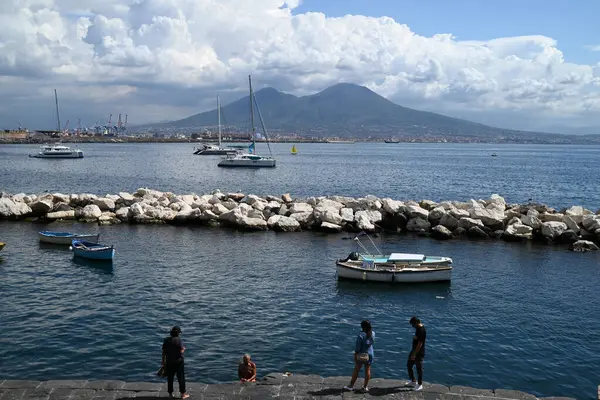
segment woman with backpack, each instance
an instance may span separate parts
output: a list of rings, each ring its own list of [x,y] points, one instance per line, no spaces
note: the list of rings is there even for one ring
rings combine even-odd
[[[371,368],[374,358],[373,344],[375,339],[375,333],[372,329],[370,322],[367,320],[361,321],[361,328],[362,330],[357,337],[354,356],[355,365],[350,384],[343,388],[347,390],[354,390],[354,385],[358,377],[358,375],[363,365],[365,368],[365,373],[364,384],[362,390],[364,392],[368,392],[368,385],[371,375]]]

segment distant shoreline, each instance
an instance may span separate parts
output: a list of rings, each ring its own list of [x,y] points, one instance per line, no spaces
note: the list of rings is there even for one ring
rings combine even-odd
[[[46,137],[24,138],[17,138],[3,137],[0,133],[0,144],[4,145],[13,144],[42,144],[55,142],[68,143],[187,143],[200,145],[206,143],[216,143],[217,139],[209,138],[195,139],[187,138],[127,137],[68,137],[58,138]],[[516,144],[537,144],[560,145],[580,145],[599,146],[600,142],[595,142],[587,140],[575,140],[571,141],[561,140],[500,140],[496,141],[476,139],[460,137],[461,138],[410,138],[400,139],[395,143],[386,143],[391,147],[397,144],[414,143],[479,144],[493,144],[497,145]],[[339,144],[350,145],[354,143],[345,143],[344,140],[354,141],[355,143],[385,143],[383,139],[367,139],[355,138],[335,139],[331,138],[313,139],[304,138],[292,139],[284,138],[286,139],[270,139],[269,143],[306,143]],[[249,140],[247,141],[223,141],[224,146],[228,143],[234,144],[245,143],[251,144]],[[263,143],[265,140],[257,140],[258,143]],[[335,140],[340,140],[340,143],[331,142]],[[575,135],[572,139],[579,139]]]

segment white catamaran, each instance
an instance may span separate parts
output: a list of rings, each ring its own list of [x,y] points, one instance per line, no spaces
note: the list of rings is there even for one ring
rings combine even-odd
[[[238,150],[234,148],[223,148],[222,145],[221,115],[221,110],[220,99],[217,95],[217,103],[218,125],[218,146],[210,144],[204,144],[201,148],[195,149],[193,154],[198,155],[221,155],[234,154],[238,152]]]
[[[218,167],[235,167],[258,168],[272,168],[276,166],[276,160],[272,156],[271,148],[270,147],[266,130],[262,116],[252,88],[251,76],[249,74],[249,85],[250,93],[249,97],[250,101],[250,111],[252,131],[252,143],[249,147],[247,153],[228,154],[223,160],[218,163]],[[256,106],[262,129],[271,156],[261,156],[256,153],[256,129],[254,121],[254,105]]]

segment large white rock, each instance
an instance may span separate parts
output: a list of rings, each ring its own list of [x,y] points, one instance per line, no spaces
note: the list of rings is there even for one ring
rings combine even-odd
[[[541,228],[541,232],[543,236],[552,240],[559,238],[562,233],[567,229],[567,225],[562,222],[552,221],[542,223]]]
[[[406,227],[407,231],[416,232],[424,232],[429,230],[431,226],[430,222],[428,220],[421,217],[416,217],[408,220],[407,225]]]
[[[479,220],[471,218],[466,217],[459,219],[459,227],[468,230],[473,227],[476,226],[480,228],[484,228],[484,224]]]
[[[115,203],[113,200],[106,198],[99,198],[95,200],[94,200],[93,204],[97,205],[102,211],[114,211],[115,209]]]
[[[574,218],[567,214],[565,214],[562,219],[562,222],[566,224],[568,228],[572,230],[577,234],[580,232],[580,228],[578,224],[575,220]]]
[[[244,199],[245,195],[246,194],[240,193],[227,193],[226,197],[236,202],[239,202]]]
[[[294,219],[300,223],[300,225],[305,226],[309,224],[313,219],[313,213],[311,212],[299,212],[295,213],[291,213],[289,217],[293,219]]]
[[[70,210],[68,211],[59,211],[47,213],[46,216],[47,219],[55,219],[70,220],[75,219],[75,210]]]
[[[449,213],[443,215],[439,222],[439,224],[447,228],[452,231],[457,228],[458,228],[459,224],[459,220],[457,219]]]
[[[290,214],[301,213],[309,212],[311,213],[313,212],[313,208],[310,204],[306,203],[293,203],[289,209]]]
[[[343,222],[351,223],[354,222],[354,211],[350,208],[345,207],[340,210],[340,214]]]
[[[341,232],[342,230],[342,226],[327,222],[322,222],[320,226],[320,228],[322,231],[329,232]]]
[[[540,215],[539,217],[542,222],[562,222],[563,214],[561,213],[550,213],[546,212],[541,214]]]
[[[70,202],[70,195],[68,195],[60,193],[54,193],[53,195],[52,193],[53,202],[55,203],[59,202],[68,203]]]
[[[231,224],[236,224],[245,216],[242,211],[240,207],[237,207],[224,213],[220,215],[219,216],[219,220],[230,223]]]
[[[122,221],[124,222],[129,221],[129,219],[133,216],[130,210],[130,207],[127,206],[119,208],[116,212],[116,217]]]
[[[533,215],[527,214],[529,215],[522,215],[520,219],[521,222],[526,225],[534,229],[539,229],[542,223],[539,218]]]
[[[273,215],[268,219],[267,223],[268,227],[276,231],[280,231],[287,232],[296,231],[300,230],[300,223],[296,219],[289,217],[278,215]]]
[[[91,220],[98,219],[102,214],[102,212],[98,206],[94,204],[88,204],[82,209],[81,213],[81,217],[86,220]]]
[[[508,226],[505,231],[505,235],[511,238],[532,239],[533,228],[518,222]]]
[[[249,230],[267,230],[268,228],[267,222],[263,219],[259,218],[253,218],[244,216],[238,221],[238,225],[242,228]]]
[[[127,192],[119,192],[118,197],[119,195],[119,200],[117,200],[117,203],[120,203],[125,205],[128,206],[132,205],[136,200],[133,195]]]
[[[590,231],[588,232],[593,232],[600,228],[600,215],[595,215],[589,214],[591,215],[587,215],[583,216],[582,220],[582,224],[585,230]]]
[[[218,203],[214,205],[213,206],[211,210],[215,215],[220,215],[224,213],[229,211],[229,209],[223,205],[219,203]]]
[[[445,209],[441,206],[438,206],[429,212],[428,219],[433,225],[435,225],[439,224],[442,218],[447,214]]]
[[[139,202],[141,203],[135,203],[130,207],[131,217],[134,217],[139,216],[144,214],[144,208],[147,206],[145,205],[147,204]]]
[[[13,202],[24,202],[24,197],[25,199],[26,195],[25,193],[21,193],[11,196],[7,196],[10,198],[12,198]],[[0,192],[0,197],[2,197],[2,195]]]
[[[584,240],[579,240],[572,244],[571,250],[578,252],[595,251],[599,251],[600,249],[596,244],[590,241]]]
[[[53,203],[51,199],[45,198],[41,198],[43,199],[38,199],[37,201],[33,202],[29,205],[33,213],[38,214],[45,214],[49,212],[53,209]]]
[[[152,220],[161,221],[170,221],[174,219],[179,214],[172,209],[160,206],[156,207],[148,207],[145,211],[144,216]]]
[[[358,211],[354,214],[354,218],[357,222],[359,218],[368,218],[366,219],[373,224],[377,224],[375,223],[381,222],[382,218],[381,212],[380,211],[372,210],[361,210],[363,211]]]
[[[469,209],[469,215],[471,219],[481,220],[483,224],[487,226],[494,227],[502,226],[505,215],[504,211],[506,206],[499,200],[490,202],[485,208],[478,203],[479,202],[472,201],[472,208]]]
[[[334,209],[339,210],[344,207],[344,204],[327,198],[324,198],[317,203],[317,208]]]
[[[289,193],[287,193],[282,195],[282,201],[285,203],[291,203],[293,201],[292,198]]]
[[[531,216],[533,216],[539,218],[540,214],[537,210],[533,209],[528,209],[526,215]]]
[[[327,222],[332,224],[339,225],[341,224],[343,220],[338,209],[334,208],[324,208],[319,206],[314,210],[313,214],[316,220],[323,222]]]
[[[192,213],[190,215],[189,219],[204,221],[209,221],[218,220],[219,216],[214,213],[210,210],[201,211],[200,209],[193,209]]]
[[[397,201],[390,198],[385,198],[381,200],[383,208],[387,213],[391,214],[395,214],[399,213],[404,205],[405,204],[401,201]]]
[[[89,205],[94,203],[93,202],[99,197],[97,195],[93,194],[87,194],[83,193],[85,194],[79,194],[77,198],[78,204],[78,205],[83,206]]]
[[[450,216],[451,215],[458,220],[462,219],[460,218],[470,217],[470,212],[466,210],[458,208],[454,208],[449,211]]]
[[[375,229],[375,225],[364,211],[357,211],[355,214],[355,219],[357,228],[364,231],[374,231]]]
[[[427,220],[429,215],[429,211],[419,206],[410,205],[405,208],[405,215],[406,213],[409,218],[417,218],[419,217],[425,220]]]
[[[255,209],[251,209],[248,213],[247,217],[250,218],[256,218],[266,220],[265,215],[262,211]]]
[[[487,205],[486,207],[492,205],[500,209],[501,207],[502,211],[504,211],[506,207],[507,203],[503,197],[497,194],[492,194],[490,198],[486,201]]]

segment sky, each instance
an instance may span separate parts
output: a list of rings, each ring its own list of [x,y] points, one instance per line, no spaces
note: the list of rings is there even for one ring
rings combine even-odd
[[[130,124],[174,120],[213,108],[219,93],[224,104],[246,95],[247,75],[252,74],[256,89],[269,86],[298,96],[312,94],[341,81],[364,85],[402,106],[440,113],[500,127],[564,133],[600,133],[600,7],[599,0],[513,0],[495,1],[473,0],[45,0],[0,0],[0,129],[51,129],[55,127],[54,88],[58,92],[61,120],[73,128],[81,118],[82,125],[106,124],[112,112],[114,123],[119,113],[128,115]]]

